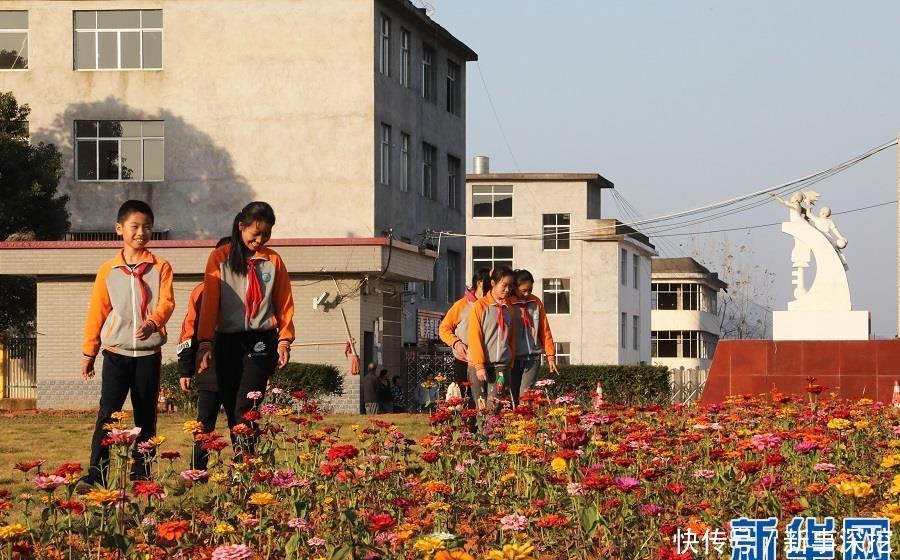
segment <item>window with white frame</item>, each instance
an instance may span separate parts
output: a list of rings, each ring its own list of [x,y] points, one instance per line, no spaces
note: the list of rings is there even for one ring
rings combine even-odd
[[[163,68],[163,19],[162,10],[105,10],[101,11],[74,11],[74,66],[76,70],[124,70],[135,69],[158,70]]]
[[[554,342],[556,361],[557,365],[569,365],[571,362],[571,344],[568,342]],[[542,362],[546,362],[546,358],[542,356]]]
[[[627,348],[627,320],[628,318],[627,313],[622,312],[620,316],[620,348]]]
[[[422,146],[423,157],[422,162],[422,183],[421,194],[429,199],[436,200],[435,169],[435,164],[437,157],[437,151],[436,147],[423,141]]]
[[[472,214],[474,218],[509,218],[513,216],[513,189],[512,185],[472,185]]]
[[[668,358],[688,358],[711,359],[714,353],[717,342],[717,337],[710,333],[699,331],[652,331],[651,336],[651,357]]]
[[[460,186],[461,176],[461,160],[453,155],[447,155],[447,173],[448,187],[447,191],[448,197],[448,206],[452,209],[460,209],[461,190]]]
[[[435,301],[434,281],[423,281],[422,284],[422,299],[429,301]]]
[[[410,76],[411,54],[410,47],[411,43],[410,32],[405,29],[401,29],[401,50],[400,73],[400,83],[405,87],[410,88]]]
[[[706,312],[713,314],[717,314],[717,292],[714,290],[706,286],[701,286],[700,291],[700,310]]]
[[[628,260],[628,251],[624,248],[620,250],[620,265],[619,269],[620,273],[620,284],[627,287],[628,268],[627,270]]]
[[[543,214],[543,250],[570,250],[570,214],[565,213],[561,214]]]
[[[164,177],[164,121],[109,121],[75,120],[76,150],[76,179],[80,181],[162,181]]]
[[[29,19],[29,12],[22,10],[2,10],[0,14],[0,70],[28,70]]]
[[[461,267],[461,256],[459,252],[451,250],[447,250],[447,303],[454,303],[462,294]]]
[[[450,60],[447,60],[446,95],[446,110],[452,114],[459,115],[461,111],[461,88],[460,65]]]
[[[389,77],[391,74],[391,19],[382,13],[381,18],[381,42],[379,66],[380,73]]]
[[[637,253],[632,254],[633,275],[633,288],[639,289],[639,279],[640,261],[640,257]]]
[[[389,125],[382,123],[381,126],[380,163],[380,183],[384,185],[390,185],[391,149],[391,128]]]
[[[484,268],[491,270],[500,266],[513,267],[513,246],[473,246],[472,250],[473,264],[472,270],[475,271]]]
[[[400,190],[404,192],[409,191],[410,159],[409,151],[410,147],[410,135],[401,131],[400,162]]]
[[[672,283],[656,282],[651,285],[651,303],[652,309],[665,310],[689,310],[694,311],[699,310],[715,314],[717,310],[716,299],[716,292],[708,287],[693,283]]]
[[[436,73],[434,65],[435,52],[434,48],[427,44],[423,44],[422,61],[422,98],[432,102],[436,102]]]
[[[542,297],[546,314],[569,314],[570,310],[571,288],[570,279],[562,278],[544,278],[542,282]]]
[[[634,350],[640,350],[640,345],[639,343],[640,339],[640,320],[639,316],[635,315],[632,318],[632,345]]]

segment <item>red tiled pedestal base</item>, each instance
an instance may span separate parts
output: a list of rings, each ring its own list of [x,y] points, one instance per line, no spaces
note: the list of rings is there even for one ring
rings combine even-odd
[[[895,379],[900,381],[900,340],[825,341],[725,340],[718,343],[705,387],[700,400],[704,404],[722,402],[728,395],[759,394],[769,392],[773,387],[786,394],[805,394],[806,377],[817,377],[817,383],[828,387],[827,393],[835,393],[842,398],[868,398],[890,403]]]

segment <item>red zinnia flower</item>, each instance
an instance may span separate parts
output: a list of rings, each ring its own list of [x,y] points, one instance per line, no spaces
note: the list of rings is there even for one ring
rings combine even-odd
[[[352,459],[358,456],[359,451],[355,446],[347,444],[342,444],[340,445],[336,445],[329,449],[327,456],[330,461],[335,461],[339,459],[344,460]]]
[[[397,525],[397,521],[389,514],[376,514],[369,516],[368,521],[369,529],[374,533],[385,531]]]
[[[563,527],[569,524],[567,519],[561,515],[557,514],[548,514],[536,522],[535,525],[540,528]]]
[[[176,541],[186,534],[190,527],[190,523],[186,520],[180,520],[161,523],[157,529],[157,534],[166,541]]]
[[[438,460],[439,456],[438,452],[433,451],[426,451],[422,453],[422,459],[427,463],[432,464]]]
[[[161,499],[165,496],[162,487],[156,483],[145,481],[136,481],[134,484],[134,494],[138,497],[151,497],[157,499]]]
[[[81,515],[85,510],[85,505],[77,501],[68,501],[64,502],[59,502],[57,506],[60,509],[68,512],[75,515]]]
[[[55,475],[65,477],[69,475],[75,475],[80,474],[83,470],[83,466],[79,463],[64,463],[55,471]]]
[[[181,457],[181,453],[177,451],[166,451],[161,454],[161,458],[168,460],[173,460],[177,459]]]
[[[260,412],[254,409],[248,411],[243,415],[243,419],[250,422],[254,422],[262,417],[261,416]]]

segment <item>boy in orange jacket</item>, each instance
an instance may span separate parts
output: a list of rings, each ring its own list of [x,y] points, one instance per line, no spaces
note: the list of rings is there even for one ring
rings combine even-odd
[[[160,348],[167,340],[165,326],[174,311],[173,274],[168,262],[152,254],[146,247],[151,239],[154,219],[152,209],[144,201],[130,200],[121,205],[117,215],[116,232],[123,238],[123,247],[115,257],[101,266],[95,280],[84,333],[82,375],[86,380],[95,376],[95,359],[102,349],[103,356],[100,407],[92,440],[89,473],[78,483],[78,491],[83,493],[106,481],[109,459],[109,450],[104,441],[108,436],[105,426],[113,422],[112,414],[121,410],[130,391],[135,423],[141,429],[134,444],[131,480],[149,480],[150,470],[137,446],[156,436],[157,402],[160,382],[161,360]]]

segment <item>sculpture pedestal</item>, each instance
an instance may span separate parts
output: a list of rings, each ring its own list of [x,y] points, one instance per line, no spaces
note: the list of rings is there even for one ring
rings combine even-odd
[[[868,340],[870,336],[870,314],[866,311],[835,311],[798,310],[794,311],[773,311],[773,340]]]
[[[890,404],[895,380],[900,380],[900,339],[889,340],[839,341],[723,340],[718,343],[700,401],[705,404],[722,402],[729,395],[757,395],[767,393],[774,387],[783,393],[806,395],[807,377],[816,377],[818,383],[829,387],[825,394],[836,393],[839,397],[854,399],[864,397]]]

